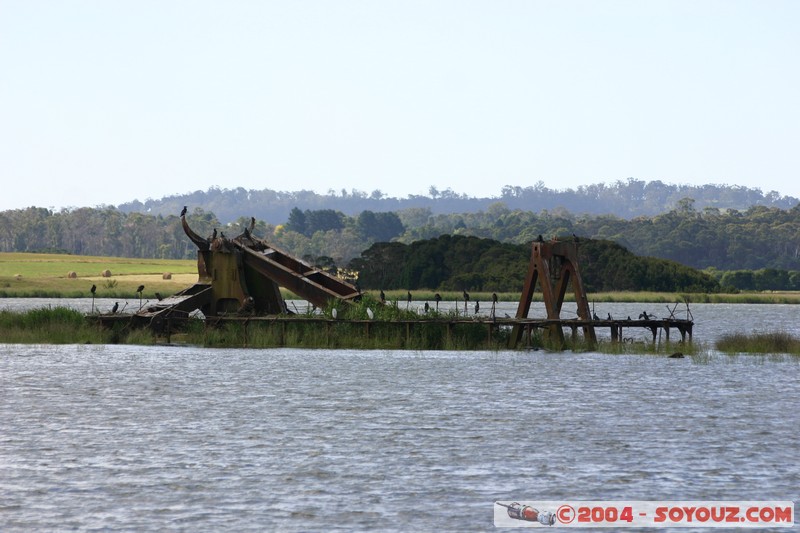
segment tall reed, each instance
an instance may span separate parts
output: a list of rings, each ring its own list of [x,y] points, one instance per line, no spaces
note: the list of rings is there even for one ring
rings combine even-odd
[[[800,355],[800,338],[783,331],[774,331],[761,333],[755,332],[749,334],[741,333],[734,333],[723,335],[715,344],[717,349],[722,352],[731,354],[736,353],[746,353],[763,354],[778,353]]]

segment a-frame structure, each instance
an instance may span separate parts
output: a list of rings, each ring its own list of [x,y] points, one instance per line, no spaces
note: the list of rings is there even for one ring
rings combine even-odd
[[[529,267],[516,315],[516,319],[527,319],[537,281],[539,281],[547,313],[547,320],[551,321],[548,330],[551,340],[558,339],[562,345],[564,338],[560,314],[567,288],[571,284],[577,305],[577,313],[582,325],[585,340],[593,347],[596,343],[596,337],[588,302],[579,271],[577,255],[577,239],[570,241],[554,241],[546,242],[540,236],[538,240],[533,242]],[[524,324],[514,324],[509,342],[511,348],[516,347],[522,335]]]

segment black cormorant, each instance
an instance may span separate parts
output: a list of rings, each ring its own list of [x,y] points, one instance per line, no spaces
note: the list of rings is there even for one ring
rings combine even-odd
[[[117,312],[119,307],[119,303],[117,302],[116,301],[114,305],[112,308],[111,313],[115,313]]]
[[[186,215],[187,211],[187,206],[183,206],[183,209],[181,211],[180,216],[183,217]]]

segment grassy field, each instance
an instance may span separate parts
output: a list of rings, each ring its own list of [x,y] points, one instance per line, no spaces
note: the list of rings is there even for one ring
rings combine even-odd
[[[138,285],[145,285],[144,298],[153,298],[156,291],[168,296],[197,282],[197,265],[195,260],[169,260],[82,256],[56,254],[0,253],[0,297],[90,297],[90,286],[97,285],[97,297],[135,297]],[[112,273],[110,277],[101,276],[106,269]],[[172,279],[162,279],[165,273],[171,273]],[[69,278],[69,272],[75,272],[76,278]]]

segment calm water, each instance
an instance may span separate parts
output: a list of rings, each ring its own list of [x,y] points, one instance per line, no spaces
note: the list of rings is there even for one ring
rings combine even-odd
[[[58,530],[311,531],[343,530],[492,531],[494,500],[612,499],[617,500],[795,500],[800,496],[798,413],[800,361],[791,358],[710,356],[678,360],[651,356],[524,352],[443,352],[209,349],[168,346],[0,346],[0,531]],[[761,326],[781,321],[784,330],[798,331],[796,306],[693,306],[696,341],[738,322]],[[611,314],[630,312],[608,305]]]

